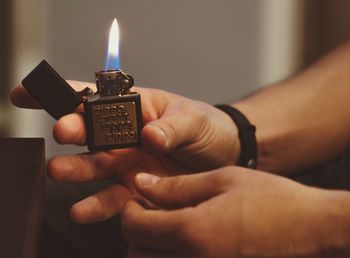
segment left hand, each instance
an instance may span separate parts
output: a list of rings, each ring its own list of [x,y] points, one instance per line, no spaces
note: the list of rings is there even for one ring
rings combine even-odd
[[[168,257],[225,257],[229,258],[240,257],[313,257],[325,247],[321,245],[323,239],[330,239],[335,235],[331,235],[323,228],[330,223],[325,221],[330,205],[328,196],[326,191],[304,186],[288,179],[257,171],[252,171],[237,167],[226,167],[215,171],[191,175],[159,178],[145,173],[138,174],[135,179],[136,189],[147,199],[165,209],[146,209],[135,200],[129,200],[122,213],[122,223],[124,236],[130,245],[129,258]]]

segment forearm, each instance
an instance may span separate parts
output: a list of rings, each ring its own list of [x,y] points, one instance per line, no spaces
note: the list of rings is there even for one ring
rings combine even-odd
[[[305,169],[331,159],[343,153],[349,148],[350,136],[350,42],[328,55],[300,74],[288,80],[264,89],[252,96],[233,104],[244,113],[257,128],[257,136],[259,155],[258,159],[259,169],[281,173],[289,173]]]

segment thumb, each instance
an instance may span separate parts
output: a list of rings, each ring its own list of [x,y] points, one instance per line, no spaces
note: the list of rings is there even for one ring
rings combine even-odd
[[[169,152],[177,147],[177,146],[185,144],[192,141],[202,130],[201,129],[205,123],[205,114],[193,101],[181,101],[167,106],[166,109],[159,119],[151,121],[145,125],[142,131],[142,141],[144,145],[152,149],[165,153]]]
[[[223,185],[227,183],[219,177],[215,176],[216,172],[215,171],[209,172],[191,175],[185,175],[170,177],[165,177],[161,178],[147,173],[140,173],[135,176],[135,187],[141,195],[150,201],[159,206],[170,209],[181,208],[188,206],[193,206],[209,199],[214,196],[222,193]]]

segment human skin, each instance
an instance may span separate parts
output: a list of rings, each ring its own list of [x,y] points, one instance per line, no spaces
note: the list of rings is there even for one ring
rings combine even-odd
[[[121,208],[131,193],[135,192],[133,188],[133,177],[140,172],[148,172],[162,176],[201,172],[237,163],[240,151],[237,129],[230,118],[224,113],[205,103],[188,99],[174,94],[154,89],[136,88],[142,97],[143,118],[146,124],[142,131],[143,148],[139,148],[57,157],[49,161],[48,172],[53,180],[58,181],[81,182],[108,179],[115,180],[115,185],[73,206],[71,210],[72,219],[80,223],[87,223],[107,219],[119,213]],[[307,168],[318,165],[347,151],[350,143],[350,120],[347,115],[350,108],[350,91],[347,87],[350,83],[350,42],[338,49],[298,75],[263,90],[232,105],[243,112],[257,128],[258,154],[258,169],[284,175],[291,175]],[[84,145],[86,136],[82,114],[75,113],[60,118],[54,128],[54,136],[58,143]],[[18,106],[29,108],[40,108],[22,86],[16,86],[11,93],[12,102]],[[76,90],[95,85],[77,82],[69,82]]]
[[[234,104],[238,109],[244,113],[257,128],[258,152],[258,168],[265,171],[273,171],[279,174],[288,175],[297,173],[322,164],[339,156],[350,149],[350,121],[349,116],[350,100],[350,41],[348,41],[300,73],[284,81],[277,83],[258,92],[249,97]]]
[[[305,186],[285,178],[259,171],[255,171],[233,166],[229,166],[209,172],[187,175],[160,178],[149,174],[141,173],[135,177],[135,187],[141,195],[163,209],[152,209],[146,208],[135,199],[129,200],[122,211],[122,225],[124,237],[131,246],[128,258],[168,258],[193,258],[197,257],[206,258],[222,258],[267,257],[271,258],[290,257],[350,257],[350,194],[345,191],[328,191]]]
[[[133,186],[133,179],[136,174],[142,171],[147,171],[161,176],[182,174],[199,172],[235,163],[239,154],[239,145],[236,128],[232,121],[226,114],[210,105],[202,102],[191,100],[181,96],[159,90],[134,87],[134,90],[140,93],[142,97],[143,118],[145,125],[142,131],[142,148],[132,148],[92,153],[85,153],[53,158],[48,163],[48,172],[53,181],[84,182],[109,179],[116,181],[113,186],[85,199],[74,205],[71,209],[70,214],[73,220],[79,223],[90,223],[108,219],[119,214],[123,205],[130,195],[135,193]],[[83,107],[79,107],[76,113],[67,115],[59,119],[52,130],[57,143],[70,144],[85,145],[86,135],[85,126],[81,112]],[[17,86],[12,90],[11,95],[12,102],[21,107],[41,108],[21,86]],[[78,90],[88,87],[95,88],[93,84],[70,81],[71,86]]]

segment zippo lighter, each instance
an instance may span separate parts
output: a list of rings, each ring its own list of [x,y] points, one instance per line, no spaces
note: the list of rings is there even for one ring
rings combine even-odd
[[[74,112],[81,103],[84,103],[84,115],[87,134],[87,146],[90,151],[95,151],[131,147],[140,145],[141,141],[141,129],[143,125],[142,119],[141,98],[139,94],[130,90],[134,83],[133,78],[120,70],[110,70],[95,72],[97,91],[95,94],[89,87],[80,92],[76,92],[44,59],[36,68],[23,79],[22,84],[26,89],[48,113],[56,119],[58,119],[64,115]]]

